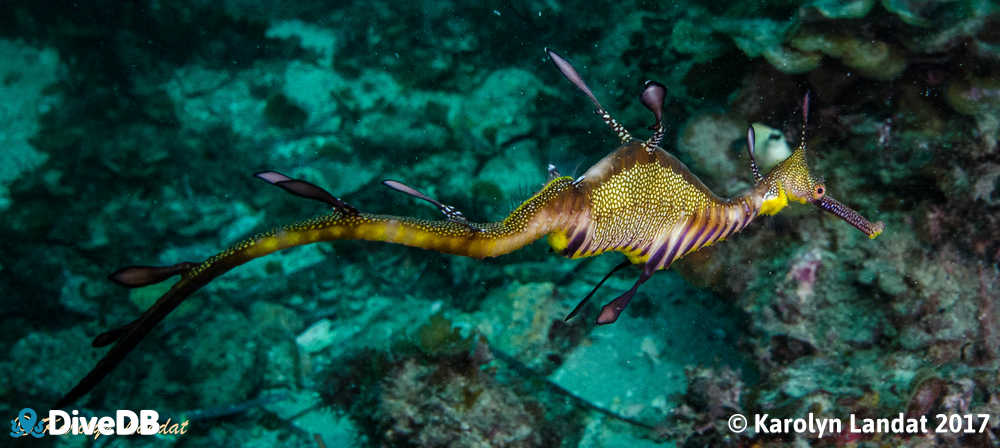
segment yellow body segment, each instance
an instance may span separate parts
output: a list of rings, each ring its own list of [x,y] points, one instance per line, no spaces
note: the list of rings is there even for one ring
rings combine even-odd
[[[592,199],[595,227],[593,237],[609,249],[619,249],[631,247],[634,243],[651,241],[658,237],[660,232],[705,209],[710,203],[710,197],[690,183],[679,173],[668,167],[655,162],[638,164],[611,176],[593,192]]]
[[[548,242],[550,246],[554,250],[558,252],[564,250],[568,245],[569,241],[566,232],[561,230],[557,230],[552,232],[548,236]]]
[[[366,214],[346,215],[338,211],[249,238],[206,260],[185,275],[195,276],[223,260],[237,259],[246,260],[257,258],[282,249],[323,241],[348,239],[386,242],[476,258],[496,257],[515,250],[552,231],[560,221],[559,215],[552,206],[571,189],[571,179],[566,176],[552,180],[537,193],[525,201],[502,221],[493,223],[464,223],[448,221],[436,221],[389,215]]]
[[[633,264],[651,264],[651,269],[664,269],[673,260],[716,241],[746,224],[755,213],[743,204],[721,199],[704,186],[680,161],[659,148],[650,148],[639,142],[632,142],[621,147],[596,164],[582,176],[578,187],[579,203],[575,209],[577,219],[566,221],[565,226],[550,234],[550,245],[569,258],[589,257],[610,251],[622,252]]]
[[[782,187],[778,187],[778,192],[776,197],[768,198],[763,201],[760,214],[767,215],[774,215],[784,209],[789,203],[787,194]]]

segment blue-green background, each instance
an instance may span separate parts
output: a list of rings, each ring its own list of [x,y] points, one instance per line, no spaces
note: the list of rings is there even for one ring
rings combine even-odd
[[[668,87],[665,146],[720,195],[735,195],[751,184],[743,137],[747,124],[761,122],[797,145],[802,95],[813,92],[808,135],[811,166],[836,197],[887,229],[876,241],[812,207],[794,205],[777,217],[760,219],[741,234],[689,257],[645,284],[619,323],[595,328],[593,304],[569,324],[561,319],[620,258],[613,254],[586,260],[560,259],[541,242],[499,259],[480,261],[375,243],[341,242],[299,248],[256,260],[215,281],[174,312],[95,391],[76,404],[84,415],[105,415],[117,409],[157,409],[162,416],[192,421],[183,437],[19,439],[22,445],[67,446],[324,446],[835,446],[850,442],[866,446],[997,446],[1000,423],[1000,239],[1000,7],[988,1],[640,1],[356,2],[250,0],[129,2],[91,0],[74,2],[6,1],[0,9],[0,334],[0,415],[10,419],[24,406],[43,411],[87,372],[104,352],[88,344],[97,333],[132,320],[170,285],[124,291],[104,278],[120,266],[200,260],[255,232],[323,213],[322,205],[293,197],[250,176],[268,168],[321,185],[364,211],[434,217],[436,210],[380,186],[381,179],[402,179],[481,221],[498,220],[545,182],[547,164],[576,176],[617,146],[588,103],[549,63],[542,49],[553,48],[573,63],[609,111],[641,138],[653,119],[637,100],[643,80],[656,79]],[[725,421],[736,412],[782,417],[959,413],[992,413],[990,433],[970,435],[880,436],[855,440],[729,432]],[[611,279],[594,300],[599,306],[630,286],[636,272],[625,270]]]

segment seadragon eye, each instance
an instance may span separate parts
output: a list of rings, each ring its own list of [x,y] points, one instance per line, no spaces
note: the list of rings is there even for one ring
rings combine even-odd
[[[825,186],[822,184],[818,184],[814,186],[813,197],[814,200],[818,200],[820,199],[824,196],[825,192]]]

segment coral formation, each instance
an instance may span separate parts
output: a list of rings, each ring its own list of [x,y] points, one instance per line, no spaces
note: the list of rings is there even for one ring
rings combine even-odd
[[[388,442],[414,444],[421,446],[503,446],[522,447],[541,446],[540,416],[532,414],[530,403],[526,403],[510,389],[484,378],[477,369],[461,372],[420,365],[411,360],[387,378],[379,408],[387,427],[385,437]]]
[[[0,211],[10,207],[9,185],[24,173],[30,172],[43,164],[48,157],[47,153],[39,151],[29,142],[40,129],[39,118],[58,103],[58,97],[49,87],[58,81],[60,64],[59,55],[53,48],[38,48],[17,40],[2,40],[0,44],[0,59],[6,62],[0,68],[0,94],[4,99],[0,111],[0,118],[4,123],[4,132],[0,134],[0,142],[4,163],[0,165]],[[48,174],[58,179],[60,172]]]

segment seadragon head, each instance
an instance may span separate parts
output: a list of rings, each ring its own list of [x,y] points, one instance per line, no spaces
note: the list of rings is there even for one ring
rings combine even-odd
[[[857,228],[873,239],[883,232],[884,223],[880,221],[872,223],[850,208],[827,195],[826,188],[822,180],[813,176],[807,164],[805,134],[809,105],[808,93],[803,100],[803,114],[802,135],[798,148],[788,157],[773,168],[766,176],[762,176],[755,161],[755,137],[753,127],[748,129],[748,148],[755,185],[755,192],[761,200],[760,214],[774,215],[786,207],[790,201],[812,204],[839,217]],[[631,134],[606,111],[570,63],[551,50],[546,49],[546,53],[561,73],[591,100],[596,112],[619,138],[623,145],[633,141]],[[647,81],[640,96],[641,103],[654,114],[655,122],[651,127],[653,135],[640,144],[650,152],[660,146],[665,136],[665,128],[662,120],[666,89],[663,85],[652,81]]]
[[[811,203],[822,209],[835,215],[857,228],[873,239],[883,232],[885,226],[882,221],[872,223],[852,209],[827,195],[826,187],[822,180],[813,176],[807,163],[807,152],[804,134],[808,113],[809,98],[807,94],[803,102],[803,135],[798,146],[790,156],[778,164],[765,176],[761,176],[755,161],[755,136],[752,126],[748,131],[748,150],[757,191],[761,192],[763,201],[760,214],[774,215],[788,205],[789,201],[795,201],[801,203]]]

